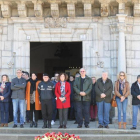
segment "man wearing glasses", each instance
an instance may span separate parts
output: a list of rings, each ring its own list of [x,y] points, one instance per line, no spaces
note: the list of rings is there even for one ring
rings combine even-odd
[[[90,106],[91,94],[92,86],[92,82],[91,78],[89,78],[86,74],[86,72],[84,68],[81,68],[80,70],[80,74],[81,76],[76,78],[74,84],[75,97],[77,112],[78,127],[76,128],[81,128],[83,124],[83,117],[84,119],[84,124],[86,128],[89,128],[89,124],[90,112],[89,114]]]
[[[11,96],[13,104],[13,112],[14,120],[14,124],[13,128],[16,128],[17,126],[17,115],[18,109],[19,107],[20,115],[20,128],[23,128],[24,127],[23,123],[24,125],[24,113],[25,97],[25,93],[26,81],[23,77],[22,79],[22,70],[18,69],[17,72],[17,77],[13,79],[12,80],[11,84],[12,96]]]

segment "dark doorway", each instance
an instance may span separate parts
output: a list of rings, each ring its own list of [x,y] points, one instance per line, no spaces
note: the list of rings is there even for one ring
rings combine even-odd
[[[38,73],[38,78],[41,79],[44,72],[48,73],[51,77],[53,77],[55,72],[65,72],[69,74],[75,75],[79,70],[82,66],[82,42],[31,42],[30,45],[30,71],[31,73],[34,72]]]

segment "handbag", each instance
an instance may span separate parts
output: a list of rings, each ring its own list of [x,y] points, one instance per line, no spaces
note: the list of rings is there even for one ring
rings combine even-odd
[[[117,107],[117,103],[115,99],[116,95],[114,95],[111,101],[111,106],[113,107]]]

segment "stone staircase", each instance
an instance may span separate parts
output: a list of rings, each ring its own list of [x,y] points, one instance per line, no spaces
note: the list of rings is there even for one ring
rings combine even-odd
[[[0,140],[34,140],[34,137],[37,136],[42,135],[47,132],[59,132],[73,134],[80,136],[81,139],[84,140],[140,140],[140,131],[139,127],[138,129],[133,131],[134,130],[126,129],[127,130],[120,129],[120,130],[114,127],[117,127],[117,125],[110,125],[110,129],[104,129],[106,128],[100,129],[99,129],[96,127],[97,123],[98,122],[90,123],[90,128],[83,128],[85,127],[78,129],[75,127],[78,125],[74,125],[73,122],[68,122],[68,128],[66,129],[58,129],[59,122],[57,121],[55,125],[54,125],[52,129],[43,129],[41,128],[43,124],[41,123],[43,122],[39,122],[39,124],[38,128],[29,128],[29,124],[26,124],[24,128],[12,128],[13,123],[9,124],[9,127],[7,128],[0,128]]]

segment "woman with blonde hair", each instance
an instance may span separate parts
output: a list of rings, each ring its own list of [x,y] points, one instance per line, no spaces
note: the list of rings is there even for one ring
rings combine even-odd
[[[115,83],[115,93],[116,99],[118,110],[118,128],[121,129],[121,123],[122,125],[121,120],[121,110],[123,113],[123,128],[126,129],[126,113],[128,101],[128,97],[130,93],[130,88],[129,83],[126,79],[126,73],[122,71],[121,71],[118,76],[118,78],[116,82]]]
[[[1,80],[2,78],[0,85],[0,104],[1,110],[0,108],[1,112],[1,123],[0,127],[8,127],[9,113],[9,104],[10,100],[11,86],[11,82],[10,84],[8,75],[4,74],[6,75],[2,75]]]

